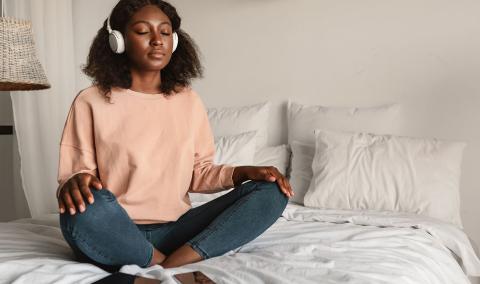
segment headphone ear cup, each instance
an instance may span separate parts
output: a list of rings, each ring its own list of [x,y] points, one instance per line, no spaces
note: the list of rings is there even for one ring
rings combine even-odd
[[[174,32],[173,35],[173,41],[172,54],[175,51],[178,45],[178,36],[176,32]]]
[[[113,30],[112,31],[109,35],[109,44],[112,51],[118,54],[120,54],[124,52],[125,48],[124,40],[122,35],[119,31]]]

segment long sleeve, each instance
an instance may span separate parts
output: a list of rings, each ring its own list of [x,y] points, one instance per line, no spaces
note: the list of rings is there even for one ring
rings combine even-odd
[[[84,101],[81,96],[77,95],[71,105],[64,127],[60,143],[58,171],[57,180],[59,184],[56,193],[57,199],[60,190],[67,181],[73,176],[79,173],[89,173],[98,177],[94,143],[93,126],[92,112],[89,104]]]
[[[235,166],[225,164],[217,165],[213,163],[215,152],[215,147],[213,134],[209,122],[207,111],[200,97],[196,94],[197,98],[197,103],[194,110],[198,118],[196,122],[194,141],[195,148],[194,161],[194,166],[192,180],[188,192],[203,193],[215,193],[232,188],[234,185],[232,178]]]

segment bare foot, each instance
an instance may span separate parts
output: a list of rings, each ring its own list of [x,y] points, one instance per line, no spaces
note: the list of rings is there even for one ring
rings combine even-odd
[[[161,263],[162,267],[167,268],[171,268],[199,261],[203,259],[196,251],[192,249],[190,245],[186,244],[184,244],[184,245],[180,247],[171,254]]]
[[[160,264],[165,260],[166,256],[161,252],[155,248],[154,249],[153,256],[150,264],[148,265],[150,266],[157,265],[155,264]]]

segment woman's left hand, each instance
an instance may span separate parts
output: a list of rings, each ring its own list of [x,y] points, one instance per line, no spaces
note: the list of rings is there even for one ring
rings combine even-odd
[[[294,194],[289,182],[285,176],[280,173],[276,167],[272,166],[238,166],[234,168],[233,178],[234,184],[238,185],[247,180],[262,180],[272,182],[276,181],[279,186],[280,190],[288,197],[292,197]]]

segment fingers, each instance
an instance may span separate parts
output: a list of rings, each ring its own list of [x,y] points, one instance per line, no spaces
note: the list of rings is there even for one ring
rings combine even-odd
[[[62,196],[61,196],[63,200],[66,207],[66,210],[69,210],[70,214],[73,215],[75,214],[75,211],[72,198],[69,191],[68,190],[64,190],[63,192],[62,190]]]
[[[272,182],[277,180],[277,178],[276,174],[273,173],[272,170],[267,170],[268,174],[266,175],[270,175],[268,177],[268,181]]]
[[[287,178],[285,176],[284,179],[286,186],[287,189],[291,195],[291,197],[294,196],[294,193],[292,188]]]
[[[268,166],[270,167],[264,167],[265,170],[265,174],[268,181],[272,182],[277,180],[278,176],[276,171],[275,170],[276,168],[272,166]]]
[[[281,191],[288,197],[290,197],[290,195],[286,190],[283,184],[279,178],[277,181],[277,183],[279,186]]]
[[[63,214],[65,211],[65,205],[62,199],[63,198],[58,198],[57,201],[58,201],[58,205],[60,213]]]
[[[272,181],[276,180],[278,185],[279,185],[280,189],[286,196],[290,198],[294,195],[293,191],[289,183],[287,178],[280,173],[276,167],[270,166],[268,169],[269,174],[273,176],[274,178],[273,180],[271,179],[268,180]]]
[[[84,179],[83,178],[80,182],[80,190],[83,196],[88,200],[89,204],[93,203],[94,202],[94,198],[92,193],[90,189],[90,185],[89,182]]]
[[[292,198],[292,195],[288,188],[288,187],[285,182],[285,180],[282,176],[282,178],[278,178],[279,184],[286,196],[290,198],[291,196]]]
[[[287,178],[279,172],[278,172],[278,168],[277,170],[278,174],[280,175],[283,182],[286,190],[289,192],[290,196],[290,197],[294,195],[293,189],[292,188]]]
[[[90,204],[94,202],[94,198],[91,189],[93,187],[100,191],[103,187],[103,186],[99,179],[95,176],[90,174],[80,173],[71,178],[64,186],[60,191],[58,202],[60,213],[64,213],[68,210],[72,216],[78,210],[83,213],[86,209],[84,198],[89,201],[87,202]]]
[[[91,179],[90,180],[91,185],[93,185],[97,190],[101,190],[103,187],[102,183],[100,181],[96,176],[90,175]]]
[[[72,190],[71,188],[70,193],[74,201],[80,212],[86,211],[85,210],[85,206],[82,195],[80,191],[79,186],[77,182],[74,182],[73,185]],[[74,209],[76,209],[75,206]]]

